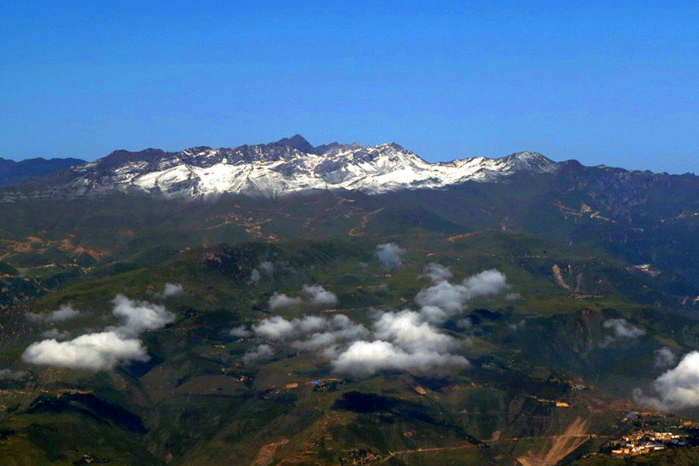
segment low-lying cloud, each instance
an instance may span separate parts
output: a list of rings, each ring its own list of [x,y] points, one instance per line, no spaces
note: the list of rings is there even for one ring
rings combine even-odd
[[[174,321],[175,316],[166,310],[164,306],[143,301],[138,301],[132,300],[123,295],[118,294],[112,302],[114,306],[113,311],[114,315],[121,318],[122,322],[114,329],[120,333],[127,335],[138,335],[145,331],[157,329],[161,328]]]
[[[182,285],[170,283],[166,283],[162,295],[164,297],[173,297],[181,295],[184,293],[184,289]]]
[[[646,332],[643,330],[630,323],[625,319],[619,318],[606,320],[603,324],[603,328],[610,329],[614,332],[614,336],[618,338],[635,338],[644,335]]]
[[[252,270],[251,274],[250,279],[253,283],[257,283],[264,278],[273,276],[274,270],[274,264],[269,261],[265,261],[260,263],[257,267]]]
[[[440,325],[463,312],[470,300],[480,297],[489,297],[509,289],[505,275],[496,270],[487,270],[467,278],[460,283],[454,284],[447,281],[452,275],[448,269],[438,264],[429,264],[424,271],[434,284],[420,291],[414,300],[420,307],[419,311],[408,309],[388,312],[374,311],[370,314],[371,324],[368,328],[353,321],[341,313],[332,317],[320,316],[307,316],[290,319],[279,316],[266,318],[249,328],[242,326],[231,330],[232,335],[242,337],[253,336],[265,342],[245,355],[244,362],[254,361],[271,354],[277,346],[288,345],[301,351],[315,352],[328,359],[336,372],[354,375],[369,375],[381,370],[409,370],[421,372],[468,367],[468,359],[454,353],[466,343],[449,335]],[[328,305],[337,305],[337,298],[318,285],[310,286],[303,287],[302,298],[290,298],[285,295],[274,295],[273,299],[295,299],[294,304],[313,303]],[[465,317],[457,321],[464,328],[471,326],[471,321]],[[270,308],[274,307],[270,299]]]
[[[633,393],[635,399],[639,404],[663,411],[673,411],[686,408],[699,406],[699,351],[692,351],[684,356],[676,367],[665,372],[653,382],[652,387],[655,396],[647,396],[639,389],[635,389]]]
[[[468,360],[462,356],[435,352],[419,352],[409,353],[389,342],[378,340],[373,342],[363,341],[354,342],[348,349],[338,356],[333,362],[334,369],[338,372],[356,375],[370,375],[381,370],[415,370],[423,372],[441,368],[463,368],[469,365]]]
[[[241,338],[245,338],[249,337],[253,335],[253,333],[244,326],[240,326],[234,328],[229,331],[230,335],[236,337]]]
[[[318,285],[304,285],[302,291],[309,303],[322,306],[333,306],[337,304],[338,300],[335,294],[329,291],[325,290],[322,286]]]
[[[394,243],[386,243],[380,244],[376,247],[376,255],[383,268],[387,271],[391,272],[400,268],[402,264],[402,257],[406,251]]]
[[[441,332],[427,322],[421,320],[421,316],[417,312],[406,310],[398,312],[383,312],[374,324],[374,335],[381,340],[390,341],[409,352],[422,352],[435,351],[441,353],[445,353],[457,347],[459,343],[455,339]]]
[[[431,286],[420,291],[414,300],[421,308],[420,312],[425,320],[434,323],[442,323],[454,316],[464,311],[468,302],[476,298],[489,297],[501,293],[509,288],[505,275],[495,269],[491,269],[466,278],[460,283],[455,284],[443,279]]]
[[[68,339],[70,336],[70,332],[66,331],[61,331],[55,328],[42,332],[42,336],[46,338],[59,339]]]
[[[291,297],[285,294],[274,293],[270,298],[268,302],[269,309],[273,311],[286,309],[303,304],[322,307],[331,307],[336,305],[338,301],[337,296],[320,285],[310,285],[304,284],[302,288],[302,297]]]
[[[616,341],[623,340],[632,340],[644,335],[646,332],[632,324],[625,319],[621,318],[607,319],[603,324],[603,327],[612,331],[612,334],[607,336],[602,340],[601,345],[603,347],[607,346]]]
[[[284,294],[274,293],[270,298],[268,302],[269,310],[274,311],[291,307],[301,304],[302,299],[298,297],[290,297]]]
[[[118,365],[132,361],[148,361],[148,355],[141,341],[133,338],[125,338],[120,334],[113,331],[83,335],[65,342],[59,342],[54,339],[46,340],[30,345],[22,356],[23,360],[33,364],[76,369],[86,369],[95,371],[112,369]]]
[[[360,337],[367,331],[363,326],[355,324],[345,315],[339,314],[331,318],[315,316],[308,316],[288,320],[280,316],[264,319],[252,327],[252,333],[261,338],[272,341],[287,340],[295,340],[294,345],[300,348],[309,349],[317,348],[320,342],[330,345],[343,340]]]
[[[122,295],[117,295],[113,301],[113,314],[121,319],[120,325],[108,327],[105,331],[82,335],[67,341],[57,341],[63,334],[50,334],[51,338],[31,344],[22,355],[23,361],[34,364],[65,368],[94,370],[92,371],[110,370],[119,365],[134,361],[147,361],[149,357],[145,348],[138,336],[145,331],[159,329],[174,321],[175,316],[160,305],[130,299]]]
[[[253,350],[245,354],[242,359],[245,363],[249,363],[254,362],[261,359],[266,359],[274,355],[274,351],[271,345],[265,344],[261,344]]]
[[[79,311],[73,308],[71,304],[62,304],[59,309],[46,314],[31,313],[31,312],[26,315],[28,319],[35,322],[50,323],[57,323],[67,321],[76,318],[80,315]]]
[[[428,277],[435,283],[436,283],[452,278],[453,275],[449,268],[437,263],[431,263],[426,266],[424,270],[425,274],[424,276]]]
[[[414,311],[404,310],[397,312],[385,312],[377,314],[372,333],[373,341],[362,340],[353,342],[347,349],[339,354],[332,362],[335,371],[355,375],[369,375],[381,370],[411,370],[420,371],[437,370],[449,367],[454,368],[462,368],[469,365],[468,360],[462,356],[450,353],[463,344],[423,320],[421,314]]]
[[[676,357],[670,348],[664,347],[659,349],[654,352],[654,363],[655,367],[660,368],[665,368],[673,366],[676,362]]]

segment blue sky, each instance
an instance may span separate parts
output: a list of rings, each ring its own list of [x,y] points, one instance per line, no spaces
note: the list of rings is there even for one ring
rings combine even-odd
[[[602,164],[682,173],[699,169],[699,2],[547,1],[332,2],[232,1],[170,1],[109,2],[29,1],[1,2],[0,24],[0,157],[16,159],[39,156],[97,158],[119,148],[135,150],[153,146],[173,151],[197,145],[218,147],[271,141],[299,133],[316,144],[334,141],[372,144],[395,141],[432,161],[480,155],[499,156],[522,150],[536,150],[556,160],[575,158],[588,165]]]

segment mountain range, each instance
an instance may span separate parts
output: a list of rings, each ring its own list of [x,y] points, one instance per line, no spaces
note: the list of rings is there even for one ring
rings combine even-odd
[[[70,197],[101,196],[110,193],[143,193],[168,197],[198,197],[232,193],[272,197],[316,190],[347,190],[375,194],[410,189],[435,189],[471,182],[501,182],[521,174],[552,174],[562,170],[582,167],[577,161],[555,162],[536,152],[519,152],[500,158],[474,157],[445,162],[430,163],[395,143],[368,146],[333,143],[314,147],[299,134],[272,143],[225,148],[196,147],[177,152],[168,152],[158,149],[148,149],[137,152],[119,150],[88,164],[70,158],[62,162],[46,161],[43,165],[43,173],[54,172],[45,176],[28,180],[23,185],[25,196],[43,197],[59,194]],[[19,194],[5,191],[0,197],[6,201],[16,198]],[[611,173],[641,173],[601,167]]]
[[[133,466],[209,466],[235,463],[256,466],[418,465],[577,466],[699,464],[699,394],[699,352],[699,177],[585,166],[575,161],[556,162],[527,151],[498,159],[476,158],[431,164],[395,144],[314,146],[298,135],[269,144],[223,149],[117,151],[104,158],[38,175],[0,189],[0,325],[0,464],[19,465],[123,464]],[[683,439],[634,458],[612,453],[623,445],[668,435]]]
[[[28,159],[16,161],[0,158],[0,187],[14,185],[34,176],[44,175],[58,171],[62,169],[87,163],[83,160],[74,158],[54,158],[50,159],[38,158]]]

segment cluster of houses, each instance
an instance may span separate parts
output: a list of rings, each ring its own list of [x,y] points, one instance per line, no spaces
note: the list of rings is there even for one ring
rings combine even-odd
[[[341,466],[352,465],[364,465],[373,463],[381,460],[382,457],[374,453],[368,449],[357,449],[352,451],[348,452],[347,456],[341,457],[339,458]]]
[[[612,456],[633,456],[646,454],[652,452],[665,450],[670,447],[681,447],[686,446],[686,435],[669,432],[659,432],[646,430],[642,430],[630,434],[621,438],[613,444],[611,452]]]

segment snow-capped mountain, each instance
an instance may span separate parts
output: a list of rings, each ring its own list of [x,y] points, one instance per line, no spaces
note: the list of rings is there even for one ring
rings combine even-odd
[[[197,147],[174,153],[151,148],[140,152],[117,151],[104,158],[66,170],[45,183],[62,192],[70,191],[75,196],[106,194],[112,192],[141,192],[175,197],[186,196],[196,197],[224,193],[241,193],[274,197],[300,191],[317,190],[355,190],[373,194],[404,189],[438,188],[470,181],[487,182],[500,181],[516,173],[544,173],[557,171],[558,164],[537,153],[523,152],[500,158],[474,157],[442,163],[430,163],[395,143],[367,147],[356,144],[343,145],[336,143],[314,147],[300,135],[268,144],[216,149],[206,147]]]

